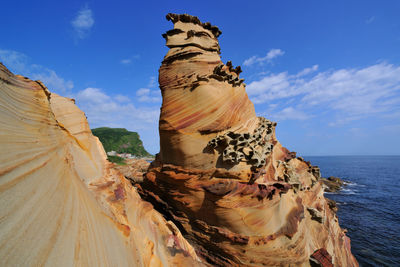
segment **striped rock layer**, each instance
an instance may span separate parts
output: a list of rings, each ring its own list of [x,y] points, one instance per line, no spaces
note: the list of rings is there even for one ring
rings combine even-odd
[[[163,99],[159,125],[161,151],[149,168],[144,180],[137,185],[140,194],[167,218],[175,223],[206,265],[229,266],[308,266],[318,264],[322,266],[359,266],[351,252],[349,239],[339,225],[334,203],[324,198],[319,169],[290,152],[277,141],[275,134],[276,124],[264,118],[256,117],[253,105],[246,94],[245,85],[239,77],[240,67],[233,67],[230,61],[224,65],[219,58],[220,49],[217,38],[221,33],[218,28],[189,15],[168,14],[166,18],[174,23],[174,28],[163,35],[169,50],[162,63],[159,73],[159,81]]]
[[[184,239],[176,226],[171,222],[166,220],[148,203],[142,200],[130,183],[106,161],[106,156],[103,148],[97,137],[93,136],[83,112],[74,104],[74,100],[62,97],[50,92],[40,81],[32,81],[27,78],[12,74],[0,63],[0,245],[0,266],[198,266],[200,262],[191,245]]]
[[[218,165],[224,166],[224,162],[218,162],[218,157],[213,153],[204,153],[207,143],[216,136],[229,130],[239,133],[252,131],[258,123],[253,104],[248,99],[242,79],[239,78],[240,68],[234,68],[231,63],[223,64],[219,55],[220,50],[217,38],[220,33],[217,27],[194,20],[192,16],[168,14],[168,19],[174,21],[174,28],[163,35],[166,40],[166,44],[170,49],[164,59],[159,71],[159,82],[163,100],[161,111],[159,128],[160,132],[160,155],[163,162],[190,168],[208,168]]]

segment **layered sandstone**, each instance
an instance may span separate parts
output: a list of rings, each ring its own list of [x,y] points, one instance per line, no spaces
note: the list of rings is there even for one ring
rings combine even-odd
[[[0,63],[0,253],[1,266],[191,266],[200,264],[198,257],[173,223],[164,219],[149,203],[143,201],[127,180],[107,162],[105,153],[98,139],[92,135],[84,113],[77,108],[72,99],[65,98],[52,93],[39,81],[34,81],[12,74]]]
[[[334,204],[325,199],[318,169],[283,147],[275,137],[275,123],[257,116],[245,90],[245,85],[239,76],[241,69],[230,62],[223,64],[219,58],[220,49],[217,38],[221,33],[218,28],[189,15],[168,14],[166,18],[174,23],[174,28],[163,35],[170,49],[161,66],[159,80],[163,98],[160,120],[161,151],[149,168],[142,182],[142,173],[148,168],[145,162],[134,168],[128,166],[120,169],[138,188],[143,200],[125,178],[109,163],[98,139],[92,135],[83,112],[76,107],[73,100],[50,93],[42,83],[13,74],[0,64],[0,210],[0,261],[2,266],[186,266],[209,265],[232,266],[359,266],[350,251],[350,240],[339,226]]]
[[[164,163],[169,163],[187,168],[197,168],[206,169],[217,165],[225,168],[226,162],[217,162],[218,158],[215,153],[204,151],[208,142],[219,134],[229,129],[237,133],[244,133],[255,130],[258,123],[254,108],[247,96],[244,87],[243,80],[239,79],[240,67],[234,68],[230,62],[226,65],[221,62],[219,54],[220,50],[217,38],[220,33],[218,28],[207,23],[203,24],[194,16],[170,14],[166,17],[174,22],[174,28],[163,35],[167,45],[170,49],[164,59],[159,72],[159,80],[163,101],[160,118],[160,155]]]
[[[245,85],[239,77],[241,67],[233,67],[232,62],[222,63],[219,55],[220,49],[217,38],[221,33],[218,28],[189,15],[168,14],[167,19],[173,22],[174,28],[163,35],[170,49],[164,59],[159,71],[159,81],[163,99],[159,123],[161,149],[142,183],[138,187],[143,198],[153,203],[154,207],[177,225],[205,264],[225,266],[309,266],[313,264],[344,266],[359,266],[350,251],[350,240],[339,226],[337,216],[324,197],[318,169],[282,146],[275,137],[275,123],[256,115],[254,108],[245,91]]]

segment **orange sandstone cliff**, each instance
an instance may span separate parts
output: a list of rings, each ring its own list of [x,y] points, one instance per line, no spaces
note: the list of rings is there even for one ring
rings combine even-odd
[[[275,123],[256,115],[254,108],[246,93],[244,81],[239,76],[241,69],[233,66],[231,62],[221,63],[218,37],[221,33],[219,29],[209,23],[203,23],[196,17],[188,15],[167,14],[167,19],[173,21],[174,27],[163,35],[170,49],[164,59],[159,71],[159,83],[163,98],[159,125],[161,149],[141,183],[137,184],[140,194],[168,219],[174,222],[195,250],[199,258],[207,265],[230,266],[359,266],[351,252],[349,239],[339,225],[333,205],[324,198],[319,169],[290,152],[280,144],[275,135]]]
[[[175,225],[153,209],[152,205],[142,200],[130,183],[107,162],[104,150],[97,137],[92,135],[84,113],[76,107],[73,100],[53,94],[39,81],[34,81],[12,74],[0,63],[0,240],[0,266],[195,266],[200,265],[200,260],[192,247],[183,237]]]

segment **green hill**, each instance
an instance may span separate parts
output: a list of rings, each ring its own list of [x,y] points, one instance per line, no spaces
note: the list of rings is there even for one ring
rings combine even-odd
[[[112,151],[116,151],[118,153],[129,153],[136,156],[152,156],[144,149],[143,144],[137,132],[131,132],[123,128],[114,128],[102,127],[98,128],[92,129],[92,133],[99,138],[106,152]]]

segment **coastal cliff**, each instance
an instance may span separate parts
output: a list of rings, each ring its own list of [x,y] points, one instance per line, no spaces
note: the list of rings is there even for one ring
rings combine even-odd
[[[350,243],[345,230],[340,228],[334,205],[325,198],[319,169],[282,146],[275,136],[276,123],[256,115],[254,108],[246,93],[244,80],[240,78],[241,68],[221,61],[218,36],[222,33],[217,27],[189,15],[168,14],[167,19],[173,22],[174,28],[163,35],[169,50],[160,67],[159,82],[163,98],[159,123],[160,139],[160,152],[149,166],[143,161],[135,168],[128,166],[115,166],[109,162],[98,138],[92,135],[84,113],[75,105],[75,101],[50,92],[43,83],[12,73],[0,63],[0,200],[0,257],[2,266],[278,266],[359,266],[351,252]]]
[[[246,94],[244,80],[239,77],[241,70],[229,61],[225,64],[221,61],[218,37],[222,31],[208,23],[203,23],[196,17],[188,15],[168,14],[167,19],[173,22],[174,27],[163,35],[169,50],[163,61],[159,71],[159,82],[163,99],[159,123],[160,139],[160,152],[150,167],[143,181],[137,185],[143,198],[152,203],[154,207],[177,225],[186,239],[191,243],[197,254],[206,264],[224,266],[359,266],[350,250],[350,240],[346,235],[346,231],[340,228],[336,214],[324,197],[319,169],[282,146],[275,136],[276,123],[262,117],[257,117],[253,105]]]
[[[106,155],[98,138],[93,136],[83,112],[77,108],[73,99],[66,98],[50,92],[40,81],[33,81],[21,76],[12,74],[0,63],[0,230],[0,258],[1,266],[191,266],[198,266],[200,262],[192,247],[183,237],[175,225],[165,219],[146,202],[142,200],[134,188],[106,159]]]

